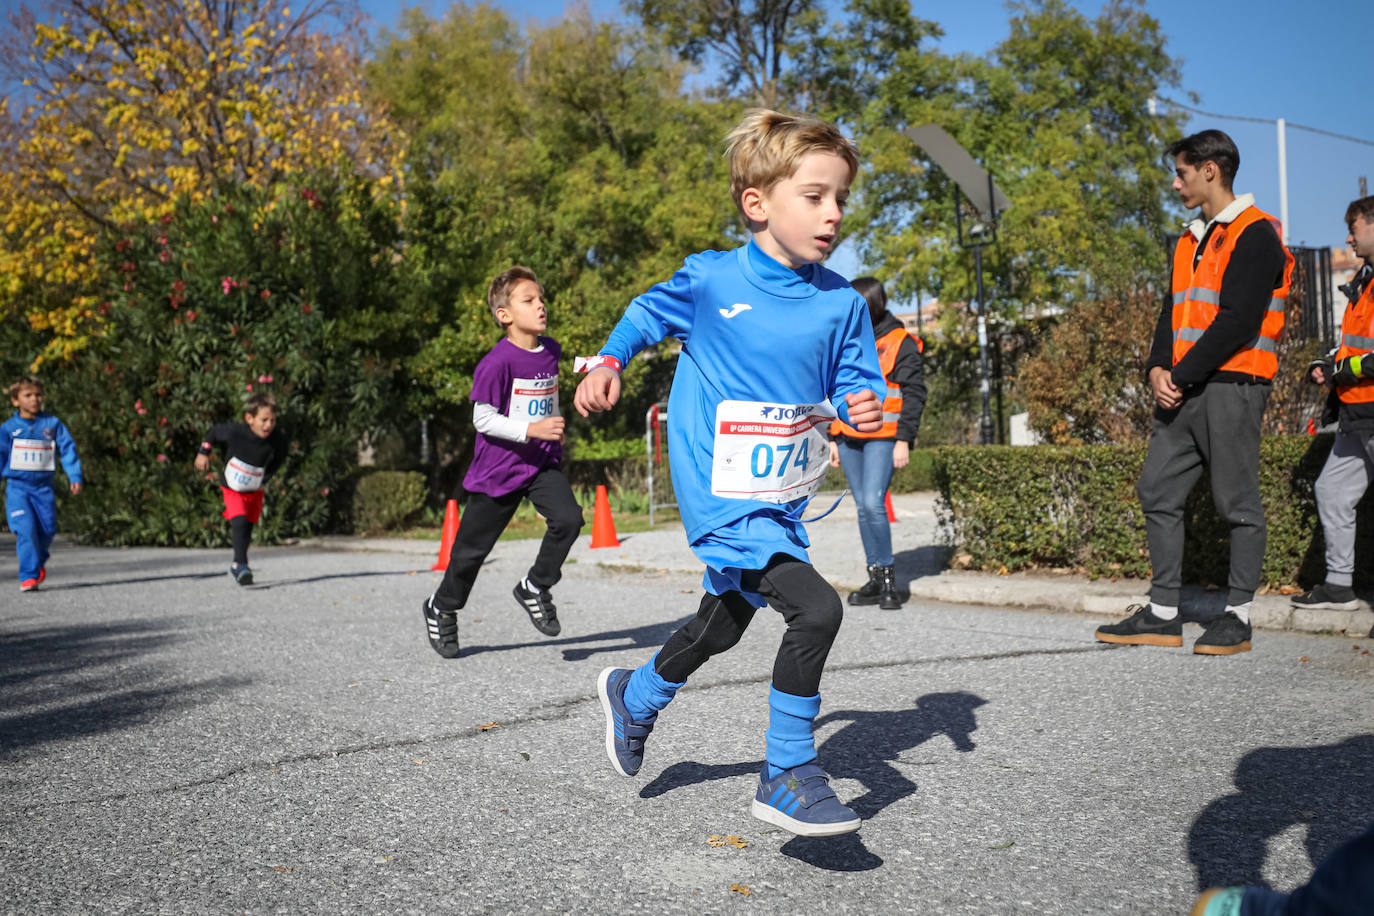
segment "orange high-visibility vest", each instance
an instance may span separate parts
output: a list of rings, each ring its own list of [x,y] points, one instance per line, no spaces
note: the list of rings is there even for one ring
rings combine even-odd
[[[1369,354],[1374,350],[1374,279],[1365,286],[1357,301],[1349,305],[1343,318],[1341,344],[1336,353],[1337,361],[1358,355],[1373,359]],[[1354,385],[1337,385],[1336,390],[1339,400],[1345,403],[1354,404],[1374,402],[1374,379],[1362,379]]]
[[[1282,240],[1280,221],[1251,205],[1228,224],[1217,223],[1206,241],[1206,249],[1193,265],[1198,242],[1191,232],[1185,232],[1178,241],[1174,256],[1172,284],[1173,297],[1172,324],[1173,335],[1172,358],[1175,366],[1213,322],[1219,310],[1222,279],[1238,239],[1246,228],[1262,220],[1268,220]],[[1284,246],[1286,261],[1281,285],[1273,291],[1258,335],[1252,342],[1238,351],[1219,367],[1219,371],[1242,373],[1264,379],[1272,379],[1276,373],[1278,343],[1284,325],[1286,301],[1290,290],[1295,259]]]
[[[887,384],[886,394],[883,404],[883,423],[877,431],[867,433],[861,432],[838,419],[832,422],[829,433],[833,436],[842,435],[853,438],[892,439],[897,436],[897,424],[902,411],[903,399],[900,387],[892,382],[890,377],[895,366],[901,344],[909,335],[915,339],[919,352],[923,352],[924,347],[922,339],[911,334],[904,328],[895,328],[876,341],[881,371]]]

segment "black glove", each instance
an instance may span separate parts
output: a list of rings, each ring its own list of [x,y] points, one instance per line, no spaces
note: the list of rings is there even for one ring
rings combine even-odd
[[[1374,354],[1367,353],[1353,355],[1344,359],[1336,361],[1332,371],[1332,382],[1337,385],[1354,385],[1365,379],[1374,377]]]

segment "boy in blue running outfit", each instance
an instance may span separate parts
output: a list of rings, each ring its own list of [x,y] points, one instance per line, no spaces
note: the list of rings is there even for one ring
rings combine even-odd
[[[839,597],[810,564],[801,513],[827,472],[827,425],[837,416],[863,432],[880,428],[883,381],[866,303],[844,278],[820,265],[836,244],[844,206],[859,162],[851,142],[828,123],[753,109],[727,138],[732,195],[753,237],[747,245],[730,251],[708,251],[689,256],[674,276],[633,300],[598,356],[584,361],[590,369],[573,400],[582,416],[610,409],[620,397],[619,368],[639,351],[671,335],[683,342],[670,395],[669,453],[675,491],[688,542],[707,568],[698,615],[670,637],[653,659],[636,669],[608,668],[600,673],[598,690],[606,716],[606,749],[616,772],[633,777],[641,767],[645,740],[675,693],[708,658],[737,644],[758,607],[770,603],[788,623],[773,667],[765,761],[751,809],[754,816],[803,836],[828,836],[856,831],[861,820],[838,800],[817,760],[813,726],[820,709],[819,678],[844,612]]]
[[[6,480],[5,505],[7,523],[16,536],[21,592],[35,591],[45,578],[49,549],[56,532],[56,504],[53,481],[59,457],[72,494],[80,494],[83,485],[82,470],[73,438],[61,420],[43,411],[44,397],[42,383],[30,376],[22,376],[9,386],[9,397],[17,412],[0,427],[0,475]]]

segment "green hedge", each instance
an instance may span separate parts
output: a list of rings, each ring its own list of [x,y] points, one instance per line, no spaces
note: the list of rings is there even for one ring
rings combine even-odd
[[[401,527],[418,517],[424,505],[427,490],[426,477],[420,472],[376,470],[363,474],[357,482],[353,498],[353,522],[355,532],[373,534]]]
[[[1147,448],[1143,444],[1127,446],[942,447],[934,450],[934,472],[940,495],[943,533],[956,549],[968,554],[976,568],[1016,570],[1039,567],[1075,567],[1095,576],[1150,577],[1150,566],[1143,519],[1135,489]],[[1312,488],[1330,449],[1332,436],[1268,436],[1261,443],[1261,489],[1269,531],[1262,578],[1267,587],[1316,582],[1324,575],[1324,549]],[[1224,585],[1228,576],[1229,532],[1214,510],[1206,475],[1188,498],[1185,521],[1185,582]],[[1374,545],[1374,500],[1361,503],[1357,536],[1357,557],[1368,558]],[[1356,586],[1374,581],[1370,562],[1356,561]]]

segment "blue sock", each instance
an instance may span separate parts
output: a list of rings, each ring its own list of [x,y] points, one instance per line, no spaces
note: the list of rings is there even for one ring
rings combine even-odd
[[[819,713],[821,701],[820,694],[809,697],[801,697],[781,692],[775,687],[770,687],[769,701],[770,711],[770,723],[766,735],[766,779],[772,779],[785,770],[814,761],[817,757],[814,740],[814,721]]]
[[[655,667],[658,653],[650,661],[634,670],[625,688],[624,701],[632,718],[639,721],[653,721],[660,710],[664,708],[671,702],[679,688],[685,684],[665,681],[657,672]]]

